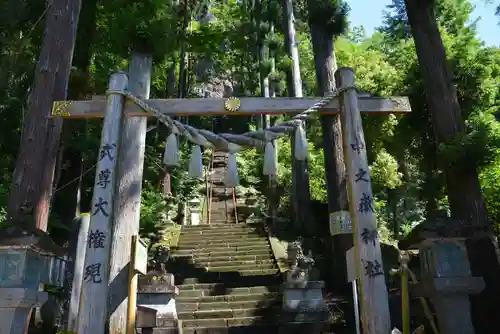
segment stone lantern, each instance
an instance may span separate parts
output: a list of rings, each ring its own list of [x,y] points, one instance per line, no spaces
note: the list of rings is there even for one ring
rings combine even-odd
[[[46,233],[35,228],[23,228],[12,226],[5,226],[0,229],[0,324],[0,334],[24,334],[29,324],[29,318],[32,309],[40,306],[47,300],[48,296],[46,292],[40,291],[40,284],[54,285],[59,287],[63,286],[66,261],[64,259],[64,251],[51,240]]]
[[[197,198],[189,200],[188,202],[190,214],[190,220],[189,218],[190,225],[199,225],[200,223],[200,213],[199,215],[200,207],[200,200]]]
[[[416,294],[430,299],[435,309],[441,334],[473,334],[474,330],[471,318],[469,295],[478,294],[483,290],[485,285],[482,277],[472,277],[465,243],[467,232],[467,226],[462,222],[454,220],[442,213],[438,216],[428,219],[420,224],[403,240],[399,244],[399,249],[418,249],[420,261],[420,282],[415,288]]]

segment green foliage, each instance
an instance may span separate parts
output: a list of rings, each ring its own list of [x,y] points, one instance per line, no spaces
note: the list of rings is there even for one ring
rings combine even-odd
[[[480,179],[482,190],[485,196],[490,218],[495,222],[495,226],[497,233],[500,233],[500,153],[493,162],[485,168],[483,170],[480,175]]]
[[[318,24],[322,26],[333,35],[337,36],[345,32],[348,25],[347,16],[350,9],[346,2],[342,0],[308,0],[309,20],[309,25]]]
[[[492,219],[500,223],[500,150],[498,102],[500,98],[500,52],[497,47],[486,48],[478,39],[469,15],[472,6],[465,0],[442,0],[437,3],[437,15],[464,118],[468,121],[466,131],[451,142],[436,148],[414,46],[406,20],[403,0],[394,0],[381,30],[368,37],[362,28],[357,27],[347,30],[348,6],[341,0],[295,1],[296,27],[304,95],[313,96],[317,88],[309,25],[318,24],[336,36],[335,49],[338,66],[349,66],[355,69],[357,86],[363,91],[382,96],[409,95],[413,112],[403,116],[363,115],[363,120],[379,227],[385,241],[405,235],[413,225],[424,218],[428,204],[446,205],[446,193],[443,174],[437,162],[460,163],[480,167],[481,183]],[[281,22],[284,13],[281,2],[217,1],[211,3],[210,12],[216,19],[207,23],[197,19],[207,6],[207,1],[190,2],[187,35],[183,37],[182,26],[183,8],[173,1],[151,0],[112,0],[99,3],[97,8],[96,39],[91,42],[89,81],[84,80],[84,71],[73,75],[72,82],[87,96],[104,93],[110,73],[117,69],[126,69],[131,50],[154,53],[154,68],[151,96],[161,98],[165,96],[173,62],[178,76],[180,45],[184,42],[189,55],[188,70],[189,94],[194,95],[193,87],[206,79],[196,73],[199,59],[210,59],[215,75],[232,82],[235,96],[257,96],[259,91],[259,74],[268,76],[279,97],[287,95],[284,82],[293,62],[286,54]],[[24,110],[43,31],[43,23],[35,25],[44,9],[44,1],[7,0],[0,15],[0,123],[3,130],[0,134],[0,224],[4,215],[14,162],[17,156]],[[164,129],[148,132],[141,210],[141,235],[152,240],[159,229],[171,224],[179,204],[198,196],[204,184],[187,176],[190,146],[181,141],[180,157],[181,166],[170,170],[173,194],[166,196],[162,194]],[[312,198],[326,203],[326,195],[321,130],[318,120],[314,119],[307,123],[309,143],[309,172]],[[241,186],[264,190],[262,171],[263,151],[247,150],[237,154]],[[102,121],[91,120],[85,132],[74,133],[66,144],[82,152],[85,164],[90,166],[95,163]],[[279,181],[289,195],[291,185],[291,150],[289,137],[278,139]],[[255,125],[246,117],[235,117],[227,120],[225,131],[246,132]],[[211,130],[213,119],[190,117],[189,124]],[[276,70],[272,70],[272,59],[260,59],[259,47],[263,42],[270,50],[269,55],[275,58]],[[281,212],[287,214],[288,197],[284,195]],[[59,219],[52,214],[51,220],[54,226]],[[271,34],[271,23],[276,30]]]
[[[402,179],[402,173],[398,172],[399,167],[397,162],[395,158],[388,153],[385,149],[382,149],[377,155],[370,169],[372,182],[377,186],[389,189],[395,189],[399,187],[403,184]]]
[[[495,119],[494,115],[482,113],[473,113],[467,121],[468,129],[455,138],[449,143],[440,145],[439,150],[441,160],[447,164],[451,165],[456,164],[480,168],[489,165],[496,158],[500,144],[500,123]]]
[[[164,195],[158,192],[158,190],[151,186],[146,184],[141,193],[141,202],[140,223],[141,221],[140,231],[141,237],[152,239],[157,233],[160,227],[169,223],[168,215],[172,216],[175,212],[175,202],[173,198]]]
[[[108,48],[121,55],[126,57],[132,49],[141,52],[150,52],[160,57],[166,53],[169,47],[176,44],[176,34],[172,34],[176,29],[176,20],[173,18],[177,17],[173,2],[158,0],[146,0],[142,1],[126,0],[105,1],[100,5],[99,16],[99,29],[101,39],[105,40]]]

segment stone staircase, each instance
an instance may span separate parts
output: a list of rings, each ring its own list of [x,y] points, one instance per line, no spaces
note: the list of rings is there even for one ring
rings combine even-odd
[[[280,277],[267,237],[267,233],[262,225],[233,224],[217,224],[193,226],[183,226],[181,233],[178,248],[172,251],[169,272],[175,273],[175,281],[180,293],[176,299],[179,333],[188,334],[208,333],[212,334],[239,333],[277,333],[281,303],[279,291]]]
[[[212,202],[210,208],[210,220],[206,219],[206,223],[213,224],[228,223],[232,223],[236,222],[234,204],[232,200],[233,196],[233,188],[227,188],[224,184],[224,176],[227,158],[227,153],[221,152],[214,152],[213,163],[212,170],[208,178],[211,185],[211,190]]]

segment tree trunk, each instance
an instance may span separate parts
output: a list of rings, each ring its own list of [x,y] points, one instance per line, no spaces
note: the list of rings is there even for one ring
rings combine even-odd
[[[293,4],[293,0],[284,0],[285,10],[286,14],[285,19],[285,43],[287,48],[287,52],[289,56],[292,60],[291,77],[292,82],[288,85],[289,89],[289,96],[303,97],[302,84],[300,70],[300,65],[298,49],[296,39],[296,35],[294,23],[295,21],[294,17]]]
[[[78,180],[83,172],[82,151],[79,147],[75,147],[76,140],[81,140],[80,135],[84,133],[86,129],[86,121],[80,120],[72,120],[64,122],[61,149],[63,153],[61,168],[61,176],[59,182],[54,183],[61,189],[54,193],[54,203],[53,210],[59,217],[64,224],[70,224],[73,220],[77,211],[79,211],[78,204],[78,191],[81,184]],[[91,75],[89,67],[91,63],[93,44],[96,28],[97,0],[91,0],[83,3],[81,8],[79,28],[76,39],[75,52],[74,58],[72,64],[75,69],[70,78],[68,90],[68,99],[73,100],[84,99],[89,92],[90,94]]]
[[[342,143],[342,134],[340,120],[337,115],[322,115],[320,118],[322,128],[323,140],[323,147],[325,166],[325,174],[327,189],[328,205],[329,213],[340,211],[348,211],[348,201],[346,179],[346,171]],[[334,76],[337,66],[334,49],[334,36],[320,24],[312,24],[311,28],[312,42],[316,73],[318,94],[323,96],[332,92],[335,88],[335,80]],[[333,253],[333,264],[331,267],[330,277],[334,278],[334,282],[335,286],[344,292],[350,293],[347,282],[347,267],[345,253],[353,245],[352,234],[341,234],[331,237],[331,249]]]
[[[175,55],[172,59],[172,64],[168,71],[167,82],[166,86],[165,91],[166,98],[171,98],[175,97],[176,75],[176,64],[177,66]],[[171,195],[172,191],[171,182],[171,176],[170,171],[168,166],[164,166],[164,169],[161,174],[161,181],[164,195]],[[165,139],[169,134],[169,129],[159,122],[157,124],[157,134],[163,133]],[[165,131],[160,131],[163,127]]]
[[[423,79],[427,102],[431,113],[432,121],[437,144],[448,143],[459,134],[465,131],[465,124],[461,114],[461,110],[452,81],[452,74],[447,61],[446,54],[435,17],[433,1],[405,0],[406,7],[419,61],[419,66]],[[492,324],[496,322],[496,310],[500,308],[500,268],[497,244],[492,232],[489,237],[479,238],[467,241],[468,252],[473,276],[482,276],[486,283],[486,288],[480,295],[471,297],[472,304],[471,309],[474,325],[477,333],[487,333]],[[459,164],[449,164],[441,161],[441,166],[445,173],[449,204],[451,213],[454,218],[479,227],[486,227],[491,231],[492,227],[488,221],[488,215],[486,205],[481,193],[476,167]]]
[[[19,154],[14,172],[8,207],[8,219],[12,222],[25,220],[28,215],[34,214],[36,227],[44,231],[47,229],[47,222],[52,191],[52,185],[60,135],[62,128],[62,119],[48,119],[52,109],[53,100],[66,100],[67,89],[76,36],[81,0],[53,0],[52,4],[47,13],[46,23],[40,56],[36,68],[34,82],[20,146]]]
[[[183,9],[183,21],[180,40],[181,45],[180,46],[180,58],[179,60],[180,64],[179,75],[178,94],[178,98],[182,98],[186,96],[187,81],[186,58],[186,46],[187,30],[189,22],[189,7],[188,0],[184,0]]]
[[[292,161],[292,208],[293,220],[297,228],[303,231],[309,236],[314,235],[314,227],[309,220],[311,211],[310,206],[310,192],[309,185],[308,160],[300,161],[295,159],[293,149],[295,141],[294,134],[291,135]],[[293,91],[289,91],[289,96],[294,97],[303,97],[299,57],[295,34],[293,4],[291,0],[286,0],[284,3],[286,13],[285,20],[285,25],[286,29],[285,36],[288,56],[292,59],[292,73],[290,77],[293,81],[293,84],[289,83],[288,87],[293,87]]]

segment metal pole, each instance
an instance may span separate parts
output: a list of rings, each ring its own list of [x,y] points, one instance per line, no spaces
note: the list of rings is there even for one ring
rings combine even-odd
[[[354,306],[355,319],[356,331],[357,334],[360,334],[360,323],[359,306],[358,302],[357,285],[357,280],[353,280],[352,283],[353,296]]]

